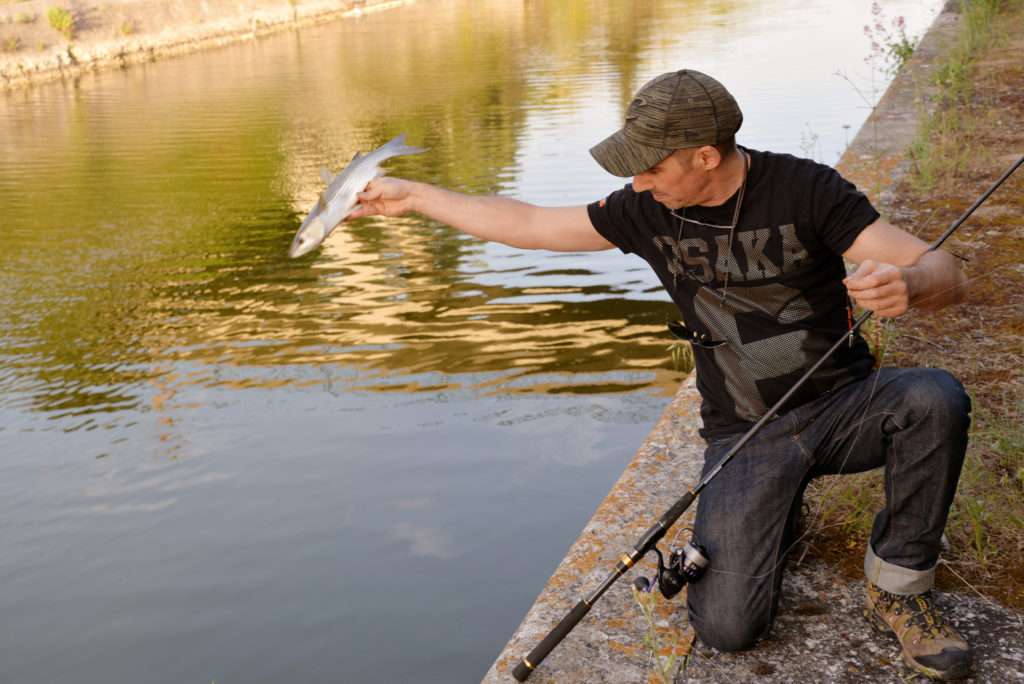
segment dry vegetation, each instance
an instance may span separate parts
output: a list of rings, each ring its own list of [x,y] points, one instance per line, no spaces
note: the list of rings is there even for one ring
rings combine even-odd
[[[886,365],[943,367],[957,375],[971,394],[974,408],[971,441],[958,492],[946,530],[950,545],[941,562],[939,584],[942,588],[977,592],[1017,608],[1024,608],[1024,279],[1024,173],[1019,170],[945,245],[964,260],[971,287],[968,303],[935,313],[916,312],[867,332]],[[898,189],[894,215],[902,225],[917,225],[922,238],[932,241],[1024,151],[1024,1],[977,0],[965,8],[965,20],[959,43],[939,71],[943,95],[938,112],[922,121],[921,134],[910,151],[915,171]],[[859,577],[861,559],[850,550],[863,548],[875,512],[883,503],[881,475],[877,472],[818,483],[810,496],[823,512],[811,545]]]

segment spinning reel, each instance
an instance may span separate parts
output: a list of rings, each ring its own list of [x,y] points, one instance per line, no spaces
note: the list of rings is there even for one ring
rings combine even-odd
[[[666,598],[670,599],[680,592],[686,584],[698,581],[703,575],[709,562],[706,550],[698,543],[690,540],[681,548],[674,547],[670,548],[668,564],[666,564],[661,550],[654,546],[654,550],[658,557],[658,568],[657,575],[649,579],[643,576],[639,577],[634,581],[633,586],[640,592],[652,592],[656,583],[661,592]]]

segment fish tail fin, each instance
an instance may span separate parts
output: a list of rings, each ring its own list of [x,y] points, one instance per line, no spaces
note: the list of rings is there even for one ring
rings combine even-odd
[[[383,152],[385,157],[389,157],[403,155],[417,154],[425,152],[426,148],[410,146],[405,143],[405,134],[403,133],[391,140],[380,148],[379,152]]]

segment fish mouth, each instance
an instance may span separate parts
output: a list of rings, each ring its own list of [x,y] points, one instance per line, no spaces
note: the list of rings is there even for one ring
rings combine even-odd
[[[316,246],[311,242],[307,243],[303,241],[295,239],[289,249],[288,254],[290,258],[298,258],[310,252]]]
[[[306,219],[295,236],[289,249],[288,253],[291,258],[298,258],[314,250],[323,242],[325,235],[322,223],[319,218],[314,216]]]

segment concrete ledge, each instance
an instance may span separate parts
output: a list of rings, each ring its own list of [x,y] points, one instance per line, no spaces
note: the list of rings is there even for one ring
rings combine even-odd
[[[483,681],[490,683],[514,681],[510,671],[582,597],[594,590],[614,568],[621,554],[630,550],[644,532],[698,479],[704,446],[699,434],[699,397],[691,374],[570,550]],[[617,582],[532,675],[530,681],[566,684],[590,682],[646,682],[651,668],[643,641],[647,628],[645,619],[632,597],[631,583],[638,574],[652,575],[657,561],[649,557]],[[685,636],[685,610],[666,615],[681,604],[665,602],[661,626],[669,640]],[[691,524],[696,507],[695,503],[665,538],[670,541],[677,528]]]
[[[245,41],[278,32],[403,6],[415,0],[303,0],[294,4],[281,0],[239,0],[235,2],[212,3],[205,0],[176,0],[172,3],[160,3],[149,0],[122,0],[116,4],[117,17],[145,17],[160,28],[129,35],[101,36],[114,30],[103,22],[115,21],[113,14],[89,21],[99,27],[83,30],[80,38],[72,42],[61,42],[40,53],[28,54],[24,52],[0,53],[0,90],[13,90],[54,80],[75,79],[92,72],[150,62],[163,58]],[[16,4],[0,8],[4,12],[11,15],[22,8],[34,9],[33,5]],[[98,10],[90,7],[89,14],[100,15]],[[109,15],[113,8],[103,7]]]

